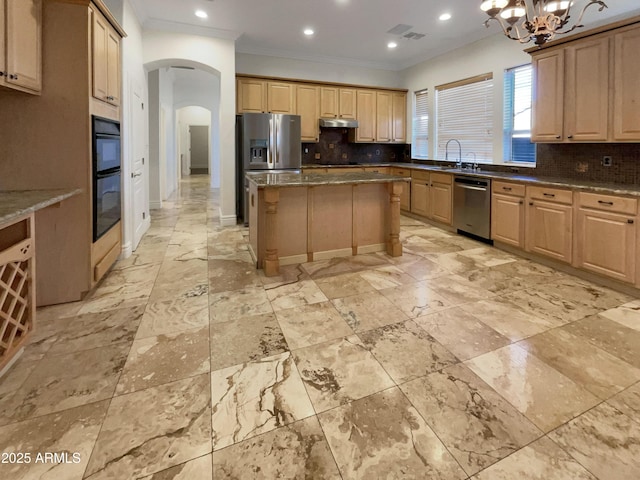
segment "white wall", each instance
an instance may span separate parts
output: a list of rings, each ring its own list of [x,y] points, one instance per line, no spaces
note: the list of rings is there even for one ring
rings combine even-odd
[[[143,66],[142,41],[142,29],[128,0],[123,1],[118,12],[122,16],[120,20],[127,35],[122,42],[122,108],[123,112],[122,145],[123,193],[123,253],[125,257],[130,255],[132,248],[134,222],[132,217],[133,209],[131,178],[132,167],[134,162],[133,137],[133,132],[145,132],[142,138],[136,134],[135,142],[144,142],[145,159],[148,159],[148,124],[133,126],[132,104],[133,92],[137,93],[146,105],[148,104],[147,84],[145,72]],[[147,193],[142,200],[144,201],[143,211],[149,213],[149,198]],[[148,160],[145,164],[145,189],[148,193]],[[147,214],[147,219],[151,218]]]
[[[236,53],[236,72],[245,74],[322,81],[371,86],[390,87],[398,87],[401,82],[401,73],[394,71],[368,68],[355,66],[331,64],[268,56],[239,53]]]
[[[177,188],[178,172],[178,168],[177,151],[175,142],[176,136],[176,118],[174,106],[174,81],[173,72],[168,68],[161,68],[159,71],[159,106],[161,113],[160,118],[164,120],[164,124],[160,123],[160,139],[164,138],[164,144],[160,146],[160,194],[163,201],[168,199]]]
[[[191,65],[207,70],[219,76],[220,80],[220,98],[218,144],[213,146],[214,158],[218,158],[220,173],[220,218],[223,225],[235,224],[235,94],[235,47],[233,41],[185,34],[148,30],[143,33],[144,65],[150,70],[172,59],[180,59]],[[216,121],[211,123],[214,131]]]
[[[211,111],[202,107],[194,106],[181,108],[177,112],[179,144],[179,149],[178,154],[183,158],[181,175],[190,175],[189,166],[191,165],[190,156],[190,136],[189,127],[193,125],[202,126],[208,126],[211,130],[211,119],[212,115]],[[211,153],[211,140],[209,143],[209,150]]]
[[[502,162],[503,89],[504,70],[516,66],[531,62],[530,56],[524,52],[524,46],[503,36],[498,34],[437,57],[409,68],[401,72],[403,87],[408,89],[407,128],[407,140],[411,142],[413,106],[413,92],[428,89],[430,107],[429,144],[429,157],[434,159],[436,142],[434,109],[435,90],[436,86],[486,73],[492,72],[494,81],[494,97],[493,130],[494,143],[493,148],[494,162]]]
[[[162,202],[160,183],[160,107],[159,98],[160,74],[159,70],[155,70],[148,73],[148,114],[149,148],[149,201],[151,209],[161,208]]]

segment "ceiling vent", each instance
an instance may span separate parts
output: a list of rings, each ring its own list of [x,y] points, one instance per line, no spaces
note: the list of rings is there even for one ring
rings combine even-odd
[[[419,40],[425,37],[427,35],[423,34],[414,32],[410,32],[403,35],[403,38],[414,40]]]
[[[398,24],[387,32],[387,33],[395,35],[401,35],[406,32],[413,28],[412,26],[403,24]]]

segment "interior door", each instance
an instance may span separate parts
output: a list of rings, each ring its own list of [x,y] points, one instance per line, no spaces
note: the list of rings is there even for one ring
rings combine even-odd
[[[209,126],[200,126],[192,125],[189,127],[190,135],[190,174],[208,174],[209,156]]]
[[[144,104],[138,89],[132,88],[132,108],[131,137],[133,157],[132,176],[133,230],[133,250],[136,250],[142,237],[149,225],[148,211],[147,178],[148,166],[145,161],[146,144],[145,139],[148,138],[145,131],[144,112]]]

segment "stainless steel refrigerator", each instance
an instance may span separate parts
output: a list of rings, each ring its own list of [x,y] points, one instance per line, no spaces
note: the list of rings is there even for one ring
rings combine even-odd
[[[238,219],[248,225],[248,182],[245,177],[246,171],[299,171],[301,167],[301,126],[300,115],[290,115],[254,113],[247,113],[237,116],[236,127],[236,211]]]

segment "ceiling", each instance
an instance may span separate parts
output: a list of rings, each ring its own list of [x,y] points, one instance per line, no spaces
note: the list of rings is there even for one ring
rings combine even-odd
[[[487,17],[479,8],[481,0],[335,0],[131,0],[142,27],[194,33],[236,40],[236,51],[240,52],[341,64],[347,64],[392,70],[399,70],[502,31],[495,22],[488,29],[482,24]],[[595,5],[588,8],[583,21],[587,25],[602,24],[616,18],[640,13],[638,0],[606,0],[609,8],[600,13]],[[399,23],[413,27],[401,35],[386,33]],[[406,39],[402,36],[412,32],[426,35],[419,40]],[[197,9],[206,11],[209,17],[203,20],[194,15]],[[439,21],[438,16],[446,11],[453,16],[449,21]],[[315,30],[313,37],[306,37],[302,30],[309,27]],[[399,45],[393,50],[386,48],[389,41],[394,41]],[[576,0],[580,9],[588,0]]]

